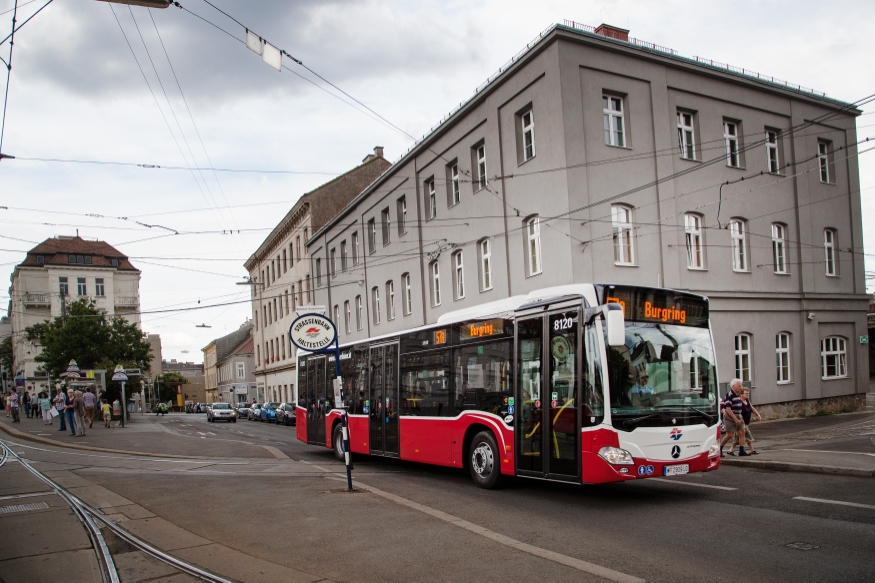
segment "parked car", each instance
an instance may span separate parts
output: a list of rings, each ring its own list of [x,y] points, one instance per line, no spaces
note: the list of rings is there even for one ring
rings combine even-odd
[[[260,420],[260,411],[261,405],[257,403],[253,403],[249,408],[247,415],[248,420]]]
[[[239,403],[234,406],[236,410],[239,418],[248,418],[250,406],[248,403],[242,402],[244,403]]]
[[[260,411],[260,420],[263,422],[268,422],[268,423],[276,421],[276,412],[277,408],[282,404],[278,402],[266,402],[262,407]]]
[[[294,404],[288,403],[282,403],[276,408],[275,418],[277,425],[282,424],[287,426],[292,425],[296,425],[296,408]]]
[[[207,422],[214,422],[218,420],[223,420],[231,422],[236,422],[237,418],[237,412],[233,409],[229,403],[212,403],[207,406]]]

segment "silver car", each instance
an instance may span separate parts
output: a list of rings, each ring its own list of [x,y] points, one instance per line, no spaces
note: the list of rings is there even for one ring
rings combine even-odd
[[[207,422],[214,422],[218,420],[223,420],[236,423],[237,417],[237,412],[227,403],[212,403],[207,406]]]

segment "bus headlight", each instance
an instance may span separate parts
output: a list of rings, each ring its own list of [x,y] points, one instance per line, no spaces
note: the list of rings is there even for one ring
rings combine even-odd
[[[627,451],[619,448],[609,446],[605,446],[599,450],[598,454],[610,464],[615,465],[633,465],[634,461],[631,454]]]
[[[719,442],[715,442],[710,448],[709,450],[708,457],[715,457],[719,455],[720,451],[720,444]]]

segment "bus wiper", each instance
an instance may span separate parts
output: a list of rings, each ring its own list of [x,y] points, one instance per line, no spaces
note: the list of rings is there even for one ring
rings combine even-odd
[[[692,406],[676,405],[672,405],[669,407],[674,407],[676,411],[683,412],[692,411],[699,414],[710,422],[714,420],[717,415],[706,412]]]
[[[641,422],[648,419],[655,417],[662,416],[662,413],[653,413],[651,414],[645,415],[641,417],[626,420],[620,423],[624,427],[630,427],[636,425]]]

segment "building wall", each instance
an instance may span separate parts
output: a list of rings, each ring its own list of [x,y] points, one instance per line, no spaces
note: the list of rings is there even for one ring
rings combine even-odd
[[[255,401],[257,396],[256,379],[254,369],[255,360],[253,354],[232,354],[218,364],[218,401],[233,403],[244,401],[249,402]],[[243,364],[243,373],[242,378],[238,373],[238,364]],[[246,394],[237,393],[237,388],[246,388]]]
[[[868,390],[864,348],[857,339],[866,332],[865,278],[862,255],[839,250],[836,276],[825,275],[824,228],[836,230],[839,249],[862,248],[858,170],[855,156],[843,159],[856,138],[854,112],[830,100],[818,99],[560,28],[551,34],[410,153],[310,240],[317,304],[325,304],[333,318],[337,306],[341,342],[392,333],[433,322],[443,313],[549,286],[581,282],[651,285],[688,290],[709,296],[721,383],[735,377],[735,335],[745,333],[752,337],[751,379],[756,403],[824,399]],[[634,260],[628,265],[615,263],[611,203],[626,204],[632,212]],[[821,339],[835,334],[847,339],[848,378],[821,380]],[[622,97],[627,141],[621,148],[605,144],[602,95]],[[688,267],[684,214],[697,213],[703,222],[704,264],[700,270]],[[731,236],[725,227],[733,217],[747,221],[747,269],[733,272]],[[366,253],[358,264],[328,274],[331,251],[350,241],[356,231]],[[682,159],[678,150],[677,111],[694,113],[696,159]],[[777,384],[775,341],[779,332],[791,333],[791,381]],[[533,274],[527,258],[527,218],[540,216],[541,271]],[[743,152],[738,169],[726,164],[723,121],[738,123]],[[527,161],[521,156],[521,114],[531,108],[535,122],[535,156]],[[772,223],[784,224],[787,274],[776,274],[772,256]],[[767,128],[779,128],[780,171],[770,174],[763,137]],[[478,244],[488,238],[492,249],[492,288],[482,289]],[[819,139],[831,141],[830,182],[822,184],[816,160]],[[460,204],[448,205],[448,167],[457,162],[462,179]],[[488,186],[479,189],[475,152],[479,144],[485,144]],[[454,254],[462,251],[465,297],[455,295]],[[404,314],[403,276],[410,273],[413,310]],[[430,263],[440,266],[441,302],[435,302]],[[406,199],[409,226],[405,234],[398,231],[400,197]],[[430,217],[429,190],[433,179],[437,196],[437,216]],[[380,226],[386,209],[393,225],[385,243]],[[376,247],[367,249],[370,220],[377,224]],[[394,320],[387,304],[390,281],[395,293]],[[358,330],[355,305],[361,296],[364,320]],[[804,123],[829,114],[832,119],[803,128]],[[380,294],[380,314],[375,314],[374,287]],[[350,302],[352,317],[347,328],[345,303]]]

